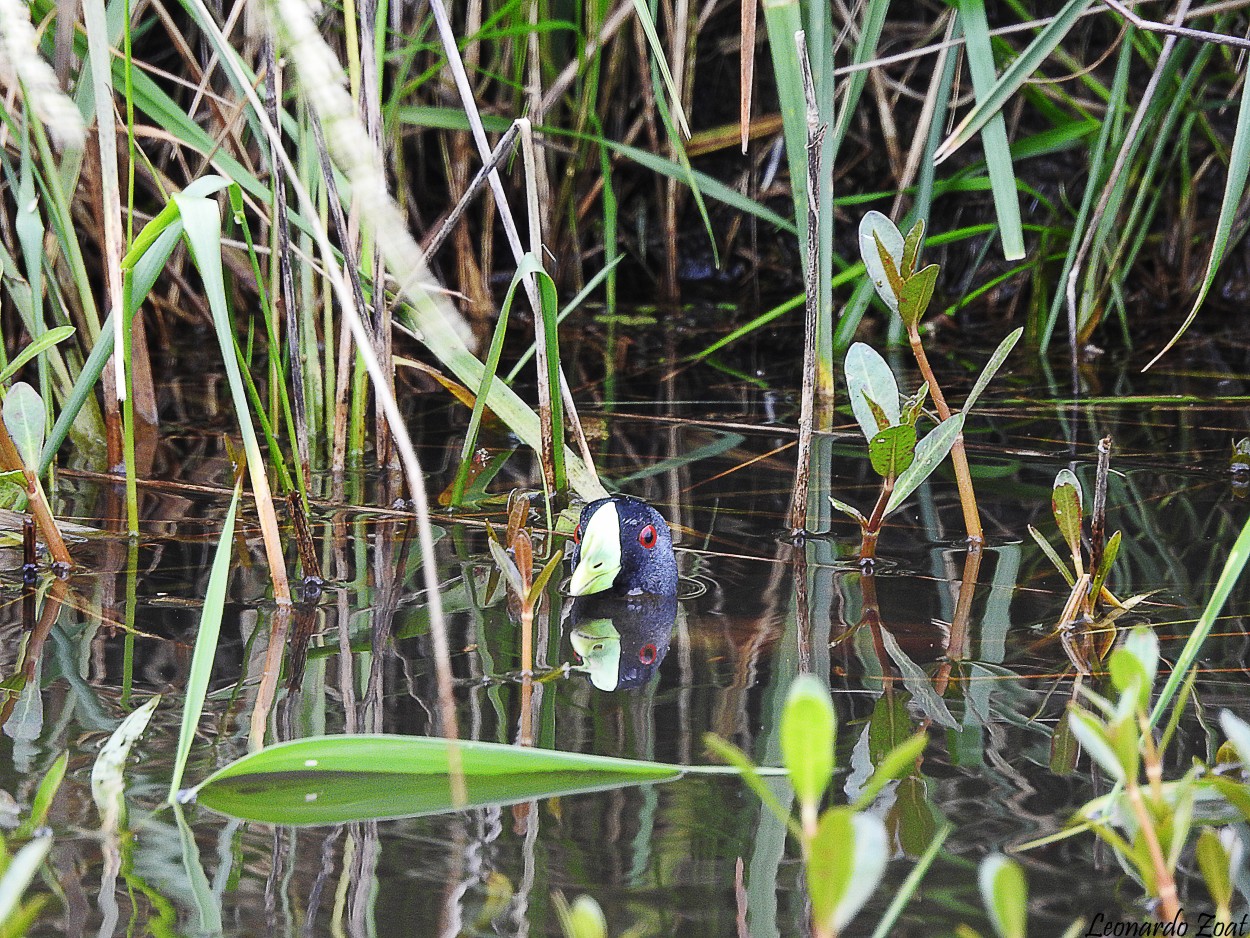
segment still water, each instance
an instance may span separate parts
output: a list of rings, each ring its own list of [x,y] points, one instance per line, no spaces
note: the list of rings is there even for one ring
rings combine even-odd
[[[1054,473],[1068,466],[1092,492],[1096,441],[1114,437],[1107,526],[1125,537],[1110,583],[1117,596],[1151,595],[1118,623],[1155,627],[1166,660],[1177,655],[1250,509],[1229,464],[1232,442],[1250,433],[1244,350],[1209,341],[1175,357],[1173,370],[1141,375],[1105,360],[1082,375],[1082,400],[1019,348],[968,424],[968,447],[989,542],[976,568],[969,564],[954,481],[942,470],[886,525],[871,577],[854,562],[859,532],[827,506],[826,493],[869,510],[877,484],[847,408],[816,441],[819,532],[800,550],[781,538],[794,474],[794,359],[778,360],[783,334],[696,364],[671,329],[622,326],[608,356],[602,330],[586,336],[572,377],[603,476],[622,490],[650,500],[673,524],[683,582],[678,602],[576,608],[554,583],[538,616],[535,736],[540,747],[687,764],[709,763],[703,736],[715,732],[765,764],[778,764],[777,718],[789,683],[802,670],[828,679],[839,718],[837,802],[853,797],[882,750],[924,726],[931,742],[916,770],[877,799],[894,847],[884,882],[846,933],[866,936],[943,822],[954,829],[893,934],[948,935],[963,922],[989,934],[975,879],[980,858],[1059,831],[1079,806],[1109,788],[1084,756],[1070,774],[1052,767],[1051,732],[1071,695],[1082,650],[1055,634],[1068,589],[1026,530],[1029,523],[1059,544],[1049,506]],[[426,817],[302,827],[235,821],[195,804],[165,809],[190,655],[232,479],[213,405],[167,389],[165,411],[180,416],[152,453],[154,486],[142,488],[143,539],[91,532],[72,547],[83,568],[59,588],[46,573],[33,606],[23,603],[19,551],[4,554],[1,677],[17,676],[0,746],[0,785],[27,807],[46,768],[68,750],[69,774],[52,809],[54,892],[33,933],[67,935],[558,935],[552,893],[594,896],[615,935],[805,935],[808,914],[797,845],[737,778],[699,777]],[[185,775],[188,785],[247,752],[249,738],[286,739],[325,733],[431,734],[437,701],[417,539],[401,515],[359,507],[393,503],[397,480],[365,470],[346,478],[317,477],[312,532],[328,586],[289,621],[276,616],[254,512],[244,508],[210,695]],[[486,546],[482,521],[502,522],[508,490],[541,488],[528,454],[515,452],[489,488],[498,498],[439,521],[438,562],[451,639],[461,735],[506,743],[519,733],[519,633]],[[1031,884],[1031,934],[1059,934],[1079,915],[1142,920],[1142,890],[1088,833],[1018,854]],[[1195,699],[1167,756],[1166,777],[1179,777],[1195,758],[1213,760],[1222,707],[1250,719],[1248,595],[1237,588],[1205,649]],[[129,838],[101,840],[89,783],[96,752],[123,715],[156,692],[165,695],[128,768]],[[411,416],[432,496],[451,483],[466,413],[432,394],[411,399]],[[59,514],[95,528],[120,515],[118,484],[73,467],[58,476]],[[993,344],[937,358],[956,401]],[[1181,901],[1194,916],[1210,903],[1196,870],[1180,870]],[[286,663],[270,708],[262,679],[307,635],[306,660]],[[498,431],[482,442],[498,454],[512,444]]]

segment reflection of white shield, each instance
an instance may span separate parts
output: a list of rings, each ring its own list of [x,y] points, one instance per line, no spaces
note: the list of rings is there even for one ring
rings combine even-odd
[[[618,684],[621,649],[620,634],[609,618],[584,620],[571,631],[570,638],[574,650],[583,663],[573,669],[587,672],[594,686],[605,691],[615,690]]]

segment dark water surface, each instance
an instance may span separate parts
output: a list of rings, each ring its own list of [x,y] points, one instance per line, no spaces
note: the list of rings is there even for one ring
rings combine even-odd
[[[622,326],[621,373],[602,381],[601,334],[587,336],[574,380],[604,476],[656,505],[674,526],[686,591],[670,628],[656,609],[619,612],[620,664],[541,683],[535,703],[539,746],[680,763],[709,763],[702,736],[716,732],[764,763],[778,763],[777,717],[792,677],[806,669],[830,680],[840,723],[836,801],[854,796],[883,747],[927,725],[931,742],[917,771],[877,799],[895,848],[884,883],[846,933],[867,936],[944,818],[955,829],[894,934],[943,936],[965,922],[988,934],[975,879],[982,856],[1058,831],[1080,805],[1109,787],[1085,759],[1066,777],[1051,771],[1050,731],[1072,693],[1074,666],[1054,631],[1068,590],[1026,531],[1030,522],[1058,544],[1048,500],[1055,472],[1071,466],[1091,493],[1096,440],[1110,432],[1115,443],[1107,525],[1125,538],[1110,584],[1116,595],[1153,594],[1118,625],[1145,622],[1157,628],[1165,658],[1175,659],[1250,509],[1228,468],[1232,441],[1250,433],[1245,350],[1215,343],[1193,346],[1168,370],[1143,376],[1103,361],[1083,376],[1087,400],[1072,403],[1066,374],[1052,379],[1019,349],[967,428],[988,541],[966,615],[956,608],[967,559],[955,486],[943,470],[886,527],[870,583],[853,562],[859,535],[818,498],[828,533],[799,552],[779,539],[794,478],[795,370],[791,336],[776,333],[712,366],[636,367],[691,352],[665,331]],[[30,684],[9,714],[0,746],[0,784],[25,805],[52,760],[68,749],[69,772],[50,819],[57,836],[50,861],[64,900],[45,911],[36,934],[558,935],[551,893],[594,896],[615,935],[804,935],[807,911],[797,847],[739,780],[701,777],[436,816],[299,828],[235,821],[189,804],[181,821],[163,804],[177,742],[181,698],[231,476],[209,407],[194,401],[180,429],[166,429],[151,474],[167,482],[142,491],[143,537],[132,559],[124,536],[93,535],[74,548],[82,563],[45,638]],[[419,553],[404,520],[348,505],[390,504],[399,489],[370,471],[339,481],[320,476],[313,532],[330,585],[302,621],[313,637],[300,687],[280,695],[268,721],[268,739],[331,733],[431,734],[436,699]],[[480,519],[503,520],[500,503],[440,523],[438,559],[453,648],[462,734],[503,743],[517,736],[519,638],[492,570]],[[246,752],[274,620],[264,555],[250,506],[236,550],[213,686],[186,774],[188,785]],[[1078,914],[1141,920],[1143,891],[1089,833],[1020,854],[1031,885],[1031,934],[1060,934]],[[1237,588],[1204,653],[1196,698],[1167,757],[1168,778],[1214,756],[1221,707],[1250,719],[1248,595]],[[157,691],[165,695],[128,768],[131,838],[110,861],[89,791],[96,750],[126,712]],[[817,441],[817,478],[845,501],[870,509],[876,485],[848,411]],[[414,400],[412,418],[433,495],[450,482],[465,416],[432,397]],[[539,669],[594,656],[595,638],[563,596],[539,615]],[[118,485],[70,470],[58,477],[61,515],[93,526],[118,513]],[[5,554],[2,676],[14,674],[25,648],[19,553]],[[957,401],[989,349],[938,357]],[[538,487],[528,454],[517,452],[491,488]],[[1210,902],[1196,870],[1181,869],[1182,903],[1195,917]],[[881,625],[864,621],[865,589],[880,601]],[[44,578],[39,610],[53,602]]]

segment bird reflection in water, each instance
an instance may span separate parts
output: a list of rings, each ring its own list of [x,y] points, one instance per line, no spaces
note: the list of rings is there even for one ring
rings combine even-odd
[[[596,688],[606,691],[639,689],[646,686],[657,672],[668,651],[678,608],[676,596],[644,594],[629,596],[601,593],[573,598],[565,617],[565,632],[570,638],[576,661],[571,670],[585,673]]]

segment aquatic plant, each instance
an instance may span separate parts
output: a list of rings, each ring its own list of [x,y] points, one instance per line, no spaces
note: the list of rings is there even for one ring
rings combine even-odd
[[[883,755],[852,805],[821,808],[834,777],[837,722],[828,687],[818,678],[807,674],[796,677],[788,690],[780,726],[782,760],[800,808],[797,822],[778,799],[744,752],[712,733],[704,737],[710,751],[738,769],[769,811],[783,823],[799,843],[803,853],[814,934],[822,938],[836,938],[870,898],[885,869],[889,854],[886,829],[880,818],[866,810],[886,786],[912,769],[927,744],[927,734],[919,731]],[[888,933],[889,915],[877,932]],[[895,916],[905,902],[891,906]],[[918,878],[908,881],[913,891],[918,884]]]

